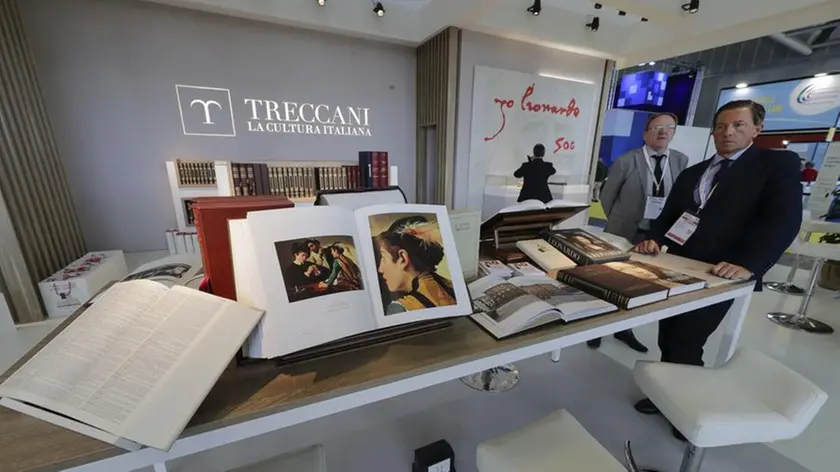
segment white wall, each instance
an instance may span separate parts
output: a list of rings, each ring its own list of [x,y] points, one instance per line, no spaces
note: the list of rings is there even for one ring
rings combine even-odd
[[[283,160],[344,160],[357,163],[359,150],[388,150],[391,164],[399,165],[403,189],[410,200],[414,200],[415,138],[415,48],[379,43],[164,6],[145,1],[83,0],[20,0],[20,10],[53,127],[85,238],[91,249],[155,250],[165,247],[164,230],[176,225],[163,162],[177,158],[249,162]],[[370,108],[370,137],[247,132],[248,110],[245,97],[284,101]],[[177,83],[230,89],[237,137],[186,136],[183,132],[175,89]]]
[[[502,38],[465,30],[461,34],[456,133],[454,208],[461,208],[467,206],[469,173],[472,99],[473,95],[474,66],[479,65],[532,74],[542,73],[574,79],[590,81],[594,83],[600,95],[605,64],[604,60]]]

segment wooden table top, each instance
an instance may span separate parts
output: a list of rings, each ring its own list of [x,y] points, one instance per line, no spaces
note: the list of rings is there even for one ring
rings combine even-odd
[[[564,325],[552,324],[503,340],[497,341],[467,318],[454,319],[450,328],[411,338],[278,368],[269,361],[225,371],[190,422],[182,437],[188,436],[270,415],[508,351],[604,326],[664,309],[677,307],[683,303],[737,290],[752,282],[744,282],[726,286],[698,291],[628,311],[621,311]],[[128,453],[111,445],[0,406],[0,472],[52,472]],[[77,314],[69,319],[0,377],[3,381],[70,322]]]

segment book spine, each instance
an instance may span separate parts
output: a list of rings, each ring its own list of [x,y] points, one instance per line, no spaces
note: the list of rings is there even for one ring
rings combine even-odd
[[[359,151],[359,163],[361,174],[361,184],[362,188],[372,188],[372,153],[369,151]]]
[[[379,153],[379,182],[380,188],[384,188],[389,186],[389,164],[388,153],[383,151]]]
[[[168,229],[165,233],[166,238],[167,248],[171,256],[176,254],[175,239],[175,234],[177,230]]]
[[[591,259],[582,254],[581,254],[556,240],[551,234],[544,234],[542,238],[572,260],[577,265],[588,265],[594,262]]]
[[[629,297],[625,296],[585,280],[572,276],[564,271],[558,271],[556,278],[559,281],[617,306],[623,309],[627,309],[630,300]]]

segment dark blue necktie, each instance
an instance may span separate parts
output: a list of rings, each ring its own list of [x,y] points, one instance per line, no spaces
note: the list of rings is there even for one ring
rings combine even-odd
[[[730,166],[732,162],[730,159],[723,159],[719,164],[719,168],[712,181],[712,188],[719,183],[720,180]]]
[[[662,161],[667,156],[663,155],[654,155],[653,157],[656,161],[654,172],[653,195],[655,197],[665,197],[664,189],[663,174]]]

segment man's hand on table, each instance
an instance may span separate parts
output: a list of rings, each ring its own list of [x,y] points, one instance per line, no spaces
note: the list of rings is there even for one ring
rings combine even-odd
[[[660,251],[660,247],[658,243],[654,240],[646,240],[637,244],[633,249],[636,252],[643,254],[658,254]]]
[[[753,277],[753,273],[743,267],[727,262],[720,262],[711,269],[712,274],[723,278],[735,280],[747,280]]]

